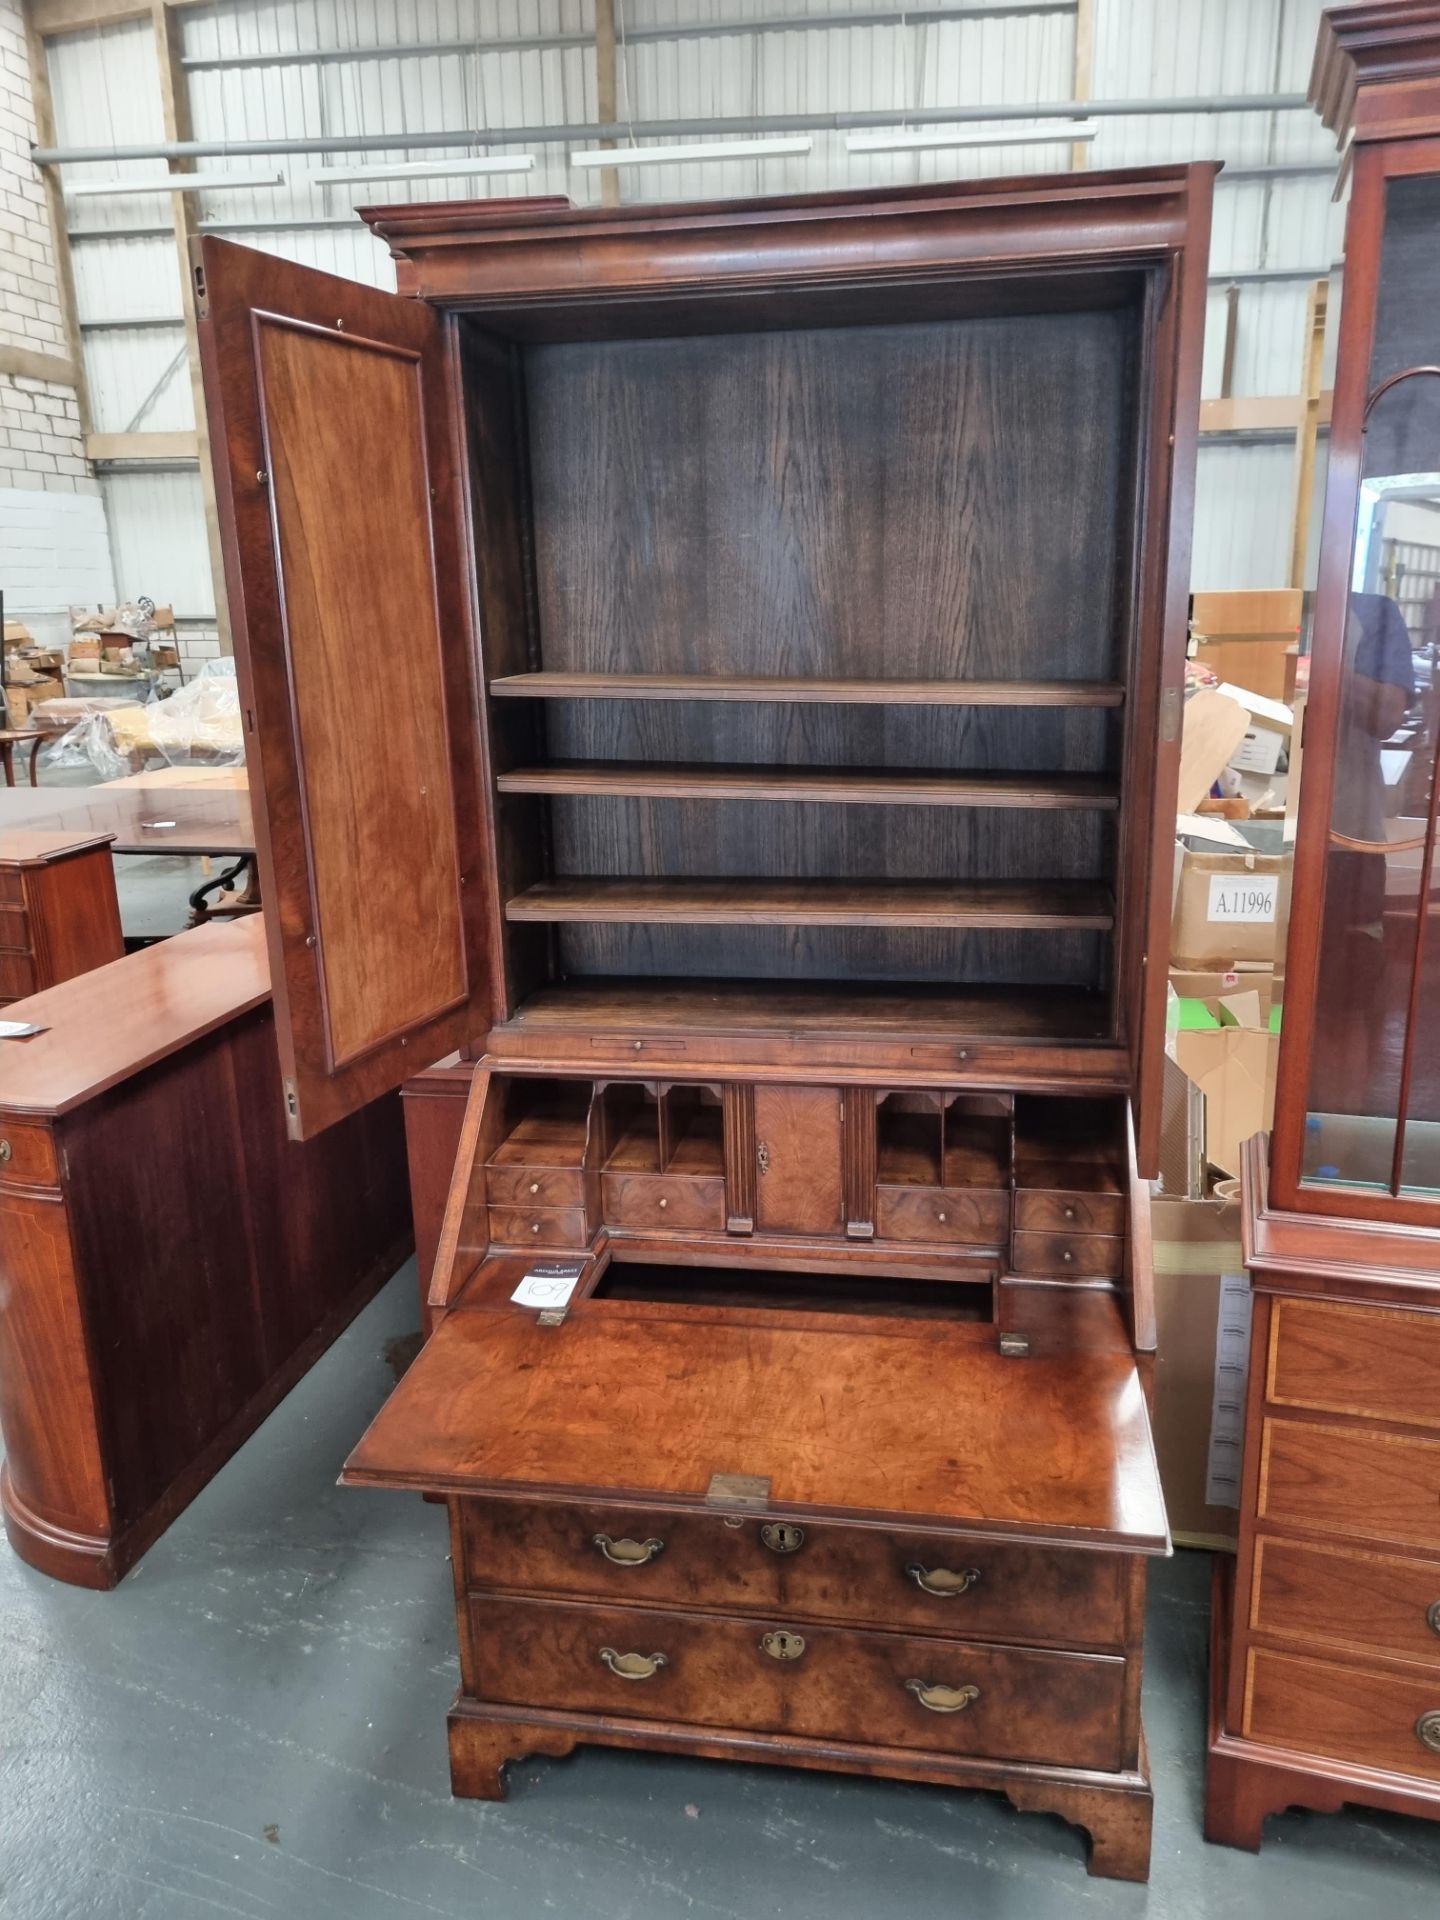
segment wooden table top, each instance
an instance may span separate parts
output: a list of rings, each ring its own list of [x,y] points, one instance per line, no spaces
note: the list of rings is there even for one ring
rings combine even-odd
[[[0,831],[22,826],[113,835],[115,854],[207,854],[222,856],[254,853],[255,836],[248,790],[205,780],[193,785],[139,786],[126,779],[89,788],[0,789]]]
[[[0,1113],[60,1115],[131,1077],[269,998],[270,980],[262,918],[257,914],[240,920],[212,923],[186,932],[9,1005],[0,1018],[37,1023],[48,1030],[27,1039],[0,1039]]]

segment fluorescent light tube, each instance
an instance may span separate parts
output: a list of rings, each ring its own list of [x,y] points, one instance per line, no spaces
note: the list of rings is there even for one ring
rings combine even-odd
[[[948,131],[944,129],[912,131],[900,129],[847,134],[845,143],[846,151],[854,153],[878,153],[933,149],[1001,147],[1093,141],[1098,131],[1098,121],[1077,120],[1069,122],[1043,123],[1025,130],[980,130]]]
[[[518,174],[532,170],[535,164],[534,154],[479,158],[461,157],[451,160],[364,164],[319,169],[309,176],[311,183],[324,185],[375,180],[395,180],[488,175]]]
[[[814,139],[806,134],[749,140],[719,141],[675,145],[583,150],[570,154],[570,165],[579,168],[623,167],[656,164],[676,164],[809,153]]]
[[[284,172],[278,170],[264,173],[208,172],[178,172],[150,178],[137,178],[68,184],[64,188],[66,199],[105,196],[132,196],[240,189],[281,185],[285,179]]]

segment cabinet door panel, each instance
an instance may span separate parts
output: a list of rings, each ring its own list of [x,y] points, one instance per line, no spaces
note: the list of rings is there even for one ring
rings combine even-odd
[[[757,1085],[754,1095],[757,1167],[756,1199],[759,1230],[798,1233],[839,1233],[842,1229],[841,1126],[842,1103],[839,1089],[780,1085]]]
[[[458,419],[449,335],[433,310],[209,238],[202,245],[201,335],[228,589],[246,724],[281,1056],[293,1135],[307,1137],[401,1082],[411,1070],[485,1030],[489,1006],[481,918],[471,609],[464,571]],[[393,698],[386,662],[403,641],[404,699]]]

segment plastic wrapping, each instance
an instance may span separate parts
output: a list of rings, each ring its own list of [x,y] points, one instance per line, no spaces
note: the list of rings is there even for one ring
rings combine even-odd
[[[93,768],[103,782],[158,765],[220,767],[243,766],[244,752],[238,691],[232,660],[209,661],[189,683],[163,699],[156,694],[144,703],[123,697],[100,696],[46,702],[36,709],[36,723],[43,728],[64,727],[41,751],[41,768]]]

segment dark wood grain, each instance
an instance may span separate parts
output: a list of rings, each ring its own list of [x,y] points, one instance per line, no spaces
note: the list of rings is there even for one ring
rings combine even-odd
[[[615,672],[566,672],[549,668],[526,673],[499,676],[490,682],[490,693],[501,698],[671,701],[755,704],[1070,707],[1120,708],[1126,698],[1123,683],[1028,679],[956,680],[871,677],[840,679],[827,675],[732,674]]]
[[[666,765],[595,761],[554,763],[545,767],[516,769],[496,777],[500,792],[653,798],[778,800],[840,804],[1113,811],[1119,804],[1114,786],[1093,775],[962,774],[914,769],[812,769],[797,767],[726,766],[677,763]]]

